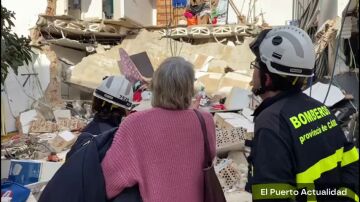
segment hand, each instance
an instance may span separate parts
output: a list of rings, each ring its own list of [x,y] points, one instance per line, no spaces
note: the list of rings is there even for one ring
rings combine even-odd
[[[196,100],[195,98],[195,102],[194,100],[191,106],[191,108],[196,109],[198,109],[200,105],[201,95],[197,95]]]

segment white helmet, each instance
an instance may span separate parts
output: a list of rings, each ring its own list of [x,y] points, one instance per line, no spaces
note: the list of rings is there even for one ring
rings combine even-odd
[[[95,97],[99,98],[108,102],[126,109],[131,109],[133,105],[132,100],[133,102],[133,92],[132,85],[125,77],[121,75],[122,76],[113,76],[105,77],[100,85],[95,90],[93,94]]]
[[[275,74],[294,76],[307,77],[313,76],[313,72],[315,61],[315,53],[314,46],[310,38],[307,33],[303,30],[294,26],[283,26],[274,28],[266,34],[260,43],[259,52],[259,58],[262,62],[266,64],[268,71]]]

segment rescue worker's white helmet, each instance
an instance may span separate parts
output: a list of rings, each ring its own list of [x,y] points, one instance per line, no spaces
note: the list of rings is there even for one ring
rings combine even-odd
[[[311,39],[305,31],[301,29],[294,26],[282,26],[274,28],[266,34],[262,41],[258,41],[259,47],[259,58],[262,62],[266,64],[268,71],[275,74],[293,76],[305,77],[309,77],[313,76],[313,72],[315,63],[315,53],[314,46]]]
[[[121,75],[122,76],[113,76],[105,77],[100,85],[95,90],[93,94],[96,97],[103,100],[126,109],[130,110],[133,106],[133,92],[132,85],[125,77]]]

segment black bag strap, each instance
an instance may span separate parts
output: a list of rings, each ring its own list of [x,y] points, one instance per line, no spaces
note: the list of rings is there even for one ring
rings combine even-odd
[[[207,130],[204,118],[198,110],[194,109],[194,111],[196,114],[200,122],[203,135],[204,143],[204,150],[205,156],[206,168],[212,166],[212,161],[210,152],[210,148],[207,134]]]

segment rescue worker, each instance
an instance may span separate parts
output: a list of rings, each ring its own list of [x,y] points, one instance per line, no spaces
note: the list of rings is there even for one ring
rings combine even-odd
[[[263,100],[254,112],[255,132],[254,138],[251,144],[251,150],[249,158],[249,179],[246,189],[252,192],[254,200],[266,199],[271,200],[275,199],[286,201],[290,200],[305,201],[309,200],[328,201],[332,200],[349,201],[358,200],[359,184],[358,168],[359,160],[358,149],[348,142],[336,118],[325,105],[303,93],[301,89],[305,80],[313,76],[315,61],[315,55],[313,43],[305,31],[293,26],[282,26],[262,31],[259,35],[249,46],[256,57],[255,61],[250,64],[253,71],[252,92]]]
[[[93,120],[82,130],[82,134],[80,135],[75,143],[67,154],[65,159],[68,159],[83,143],[89,139],[88,134],[97,135],[110,129],[116,127],[118,127],[124,117],[128,115],[133,106],[133,92],[132,85],[125,77],[121,75],[122,76],[113,76],[105,77],[101,84],[96,88],[93,94],[92,112],[95,114]]]
[[[132,108],[133,104],[132,102],[133,94],[132,84],[123,76],[109,76],[104,79],[100,85],[95,89],[92,108],[95,114],[94,118],[86,127],[66,156],[66,161],[57,171],[52,178],[47,184],[40,197],[38,202],[62,202],[66,201],[89,202],[140,202],[142,201],[138,185],[128,187],[111,199],[106,199],[106,193],[104,177],[101,166],[101,162],[112,143],[115,134],[123,117],[127,115]]]

